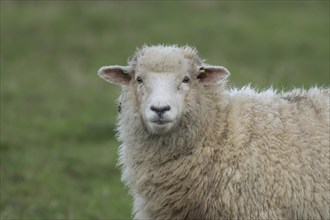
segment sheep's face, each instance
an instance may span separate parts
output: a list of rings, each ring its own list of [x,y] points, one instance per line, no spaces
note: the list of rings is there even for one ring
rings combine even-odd
[[[159,73],[153,72],[149,72],[146,74],[140,73],[136,74],[135,81],[138,101],[140,105],[141,115],[144,123],[149,133],[158,135],[167,133],[174,128],[180,119],[185,105],[185,99],[190,89],[189,80],[190,82],[190,75],[186,76],[183,74],[179,74],[171,72],[163,72]]]
[[[191,103],[187,103],[187,96],[195,89],[204,89],[204,87],[215,83],[226,76],[228,72],[225,68],[217,66],[201,66],[195,65],[181,53],[172,49],[172,52],[164,51],[160,54],[154,51],[150,54],[140,56],[135,65],[126,67],[120,66],[112,66],[102,67],[99,71],[100,76],[110,82],[123,85],[128,89],[132,89],[136,95],[136,99],[141,115],[144,124],[150,134],[157,135],[163,135],[175,130],[176,125],[180,122],[181,117],[185,114],[186,105]]]

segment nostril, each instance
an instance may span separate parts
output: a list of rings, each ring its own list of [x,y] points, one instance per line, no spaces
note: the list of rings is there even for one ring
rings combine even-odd
[[[167,111],[171,110],[171,108],[168,104],[168,106],[165,106],[163,109],[164,112]]]
[[[151,106],[150,109],[155,112],[158,112],[158,108],[157,108],[153,106]]]
[[[150,109],[160,115],[166,112],[167,111],[171,110],[171,108],[168,104],[167,106],[163,106],[159,107],[151,106]]]

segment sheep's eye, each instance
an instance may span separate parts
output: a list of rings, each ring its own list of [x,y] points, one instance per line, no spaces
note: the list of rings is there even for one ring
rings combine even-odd
[[[186,76],[186,78],[185,76],[182,82],[184,83],[188,83],[190,81],[189,77]]]
[[[142,77],[137,77],[136,79],[139,84],[142,84],[143,82],[144,81],[140,78]]]

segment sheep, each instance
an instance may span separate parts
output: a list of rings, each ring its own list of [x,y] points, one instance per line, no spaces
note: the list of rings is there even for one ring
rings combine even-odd
[[[229,71],[224,67],[207,65],[198,55],[196,49],[188,46],[155,45],[141,47],[128,62],[128,66],[106,66],[101,68],[98,73],[106,81],[123,86],[119,101],[121,109],[118,118],[118,138],[122,143],[119,150],[119,164],[122,169],[122,180],[128,188],[134,199],[133,206],[133,215],[135,219],[329,219],[330,191],[330,142],[330,88],[316,88],[306,90],[296,89],[290,92],[279,92],[272,89],[258,92],[248,86],[239,89],[226,87]]]

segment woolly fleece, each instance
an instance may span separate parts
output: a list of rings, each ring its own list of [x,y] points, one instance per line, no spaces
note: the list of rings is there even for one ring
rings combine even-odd
[[[121,142],[119,163],[122,169],[122,180],[129,188],[134,200],[133,214],[135,219],[329,219],[330,191],[330,142],[330,90],[315,88],[304,90],[297,89],[290,92],[278,92],[271,89],[261,92],[257,92],[249,87],[238,89],[227,89],[225,79],[213,86],[199,85],[197,81],[191,86],[191,90],[186,98],[185,111],[178,126],[169,134],[162,136],[149,135],[142,121],[134,82],[122,87],[122,93],[120,98],[121,108],[118,127],[118,137]],[[187,71],[192,78],[196,77],[196,67],[204,64],[197,54],[195,49],[189,47],[159,46],[146,46],[138,50],[128,62],[133,75],[135,70],[158,68],[159,71]],[[185,65],[181,65],[182,57]],[[167,53],[170,49],[174,53]]]

